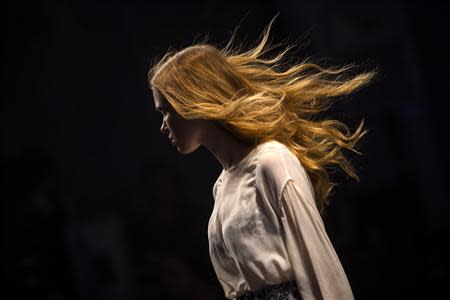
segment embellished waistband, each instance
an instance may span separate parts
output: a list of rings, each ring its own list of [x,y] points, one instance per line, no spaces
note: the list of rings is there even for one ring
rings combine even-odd
[[[235,300],[300,300],[302,299],[300,294],[295,280],[291,280],[273,285],[269,285],[252,291],[248,291],[243,294],[238,296]]]

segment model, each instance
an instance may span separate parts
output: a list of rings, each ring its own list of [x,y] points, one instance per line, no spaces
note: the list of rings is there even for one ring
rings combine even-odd
[[[316,115],[328,109],[334,97],[346,95],[369,83],[375,75],[375,71],[358,74],[344,80],[343,76],[353,65],[335,68],[326,68],[308,60],[289,65],[281,61],[291,45],[273,58],[263,58],[273,18],[258,44],[246,52],[231,46],[235,34],[222,50],[205,42],[195,44],[179,51],[169,51],[150,68],[149,83],[153,93],[155,108],[163,114],[162,133],[166,134],[181,154],[189,154],[204,145],[224,167],[212,189],[215,204],[208,225],[209,250],[212,264],[227,299],[304,299],[353,299],[352,290],[340,261],[326,232],[322,218],[329,203],[330,192],[335,184],[331,182],[326,167],[339,166],[348,174],[359,181],[354,169],[341,151],[347,149],[362,154],[355,149],[356,142],[369,130],[363,130],[364,119],[352,135],[347,126],[338,120],[318,119]]]

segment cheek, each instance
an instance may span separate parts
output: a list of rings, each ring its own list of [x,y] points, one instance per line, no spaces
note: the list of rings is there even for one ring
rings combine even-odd
[[[170,124],[171,128],[176,136],[180,137],[182,136],[187,137],[194,133],[196,130],[195,125],[192,121],[181,118],[174,117],[170,120]]]
[[[172,131],[178,132],[183,129],[184,126],[182,120],[173,115],[169,115],[167,118],[166,122],[169,128],[173,130]]]

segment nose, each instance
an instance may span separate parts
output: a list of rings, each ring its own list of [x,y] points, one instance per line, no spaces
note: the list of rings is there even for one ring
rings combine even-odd
[[[169,134],[169,131],[166,125],[165,124],[164,120],[160,129],[160,131],[164,134]]]

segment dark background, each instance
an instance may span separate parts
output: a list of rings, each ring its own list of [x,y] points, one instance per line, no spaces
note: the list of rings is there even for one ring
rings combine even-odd
[[[156,112],[147,82],[147,74],[152,58],[163,54],[169,47],[179,49],[206,35],[211,42],[224,45],[238,24],[237,39],[250,45],[258,40],[263,29],[279,11],[271,36],[274,42],[300,41],[302,46],[290,54],[300,59],[307,56],[321,60],[327,65],[357,63],[362,71],[379,67],[379,76],[372,84],[333,106],[329,114],[344,121],[353,131],[363,117],[369,133],[359,144],[362,156],[347,152],[361,179],[359,183],[341,173],[333,177],[339,181],[325,222],[327,230],[349,278],[356,299],[449,299],[449,201],[448,114],[449,60],[448,3],[434,1],[135,1],[78,1],[10,2],[2,4],[1,135],[2,271],[4,286],[2,298],[9,293],[8,299],[225,299],[209,259],[207,233],[207,223],[213,206],[212,187],[222,167],[203,146],[190,155],[182,156],[160,132],[161,116]]]

